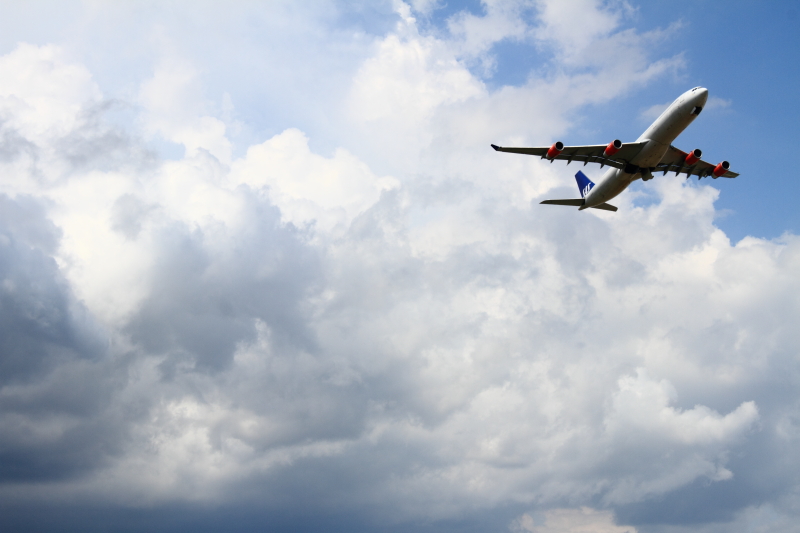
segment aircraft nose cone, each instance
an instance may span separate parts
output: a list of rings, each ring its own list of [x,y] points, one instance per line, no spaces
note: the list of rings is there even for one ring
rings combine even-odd
[[[705,88],[698,88],[695,92],[695,97],[696,105],[704,106],[708,98],[708,90]]]

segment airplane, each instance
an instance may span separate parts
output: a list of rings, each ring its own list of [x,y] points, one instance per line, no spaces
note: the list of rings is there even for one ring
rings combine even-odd
[[[680,95],[634,143],[623,143],[618,139],[604,145],[566,146],[560,141],[549,147],[513,148],[491,145],[496,151],[540,156],[549,160],[566,160],[568,164],[572,162],[595,163],[610,167],[596,185],[580,170],[575,176],[582,198],[572,199],[544,200],[541,204],[576,206],[581,210],[592,208],[616,212],[618,208],[606,202],[620,194],[636,179],[647,181],[653,178],[653,172],[663,171],[663,175],[673,171],[678,175],[684,173],[689,177],[695,174],[699,179],[710,176],[715,179],[719,177],[734,178],[740,175],[729,170],[730,164],[726,160],[714,165],[701,159],[702,153],[699,148],[687,153],[671,145],[677,136],[700,114],[708,98],[708,89],[701,87],[696,87]]]

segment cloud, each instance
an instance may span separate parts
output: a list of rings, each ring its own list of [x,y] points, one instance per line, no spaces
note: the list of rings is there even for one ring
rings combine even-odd
[[[548,511],[545,515],[544,523],[537,525],[535,520],[530,514],[524,514],[513,521],[509,529],[515,533],[583,533],[636,533],[636,528],[618,526],[614,524],[612,513],[594,510],[586,507],[579,509],[559,509]]]
[[[104,415],[103,405],[111,393],[108,382],[94,381],[102,372],[107,344],[107,334],[81,303],[76,300],[52,256],[61,233],[47,218],[41,202],[31,197],[10,198],[3,194],[0,198],[0,339],[0,435],[0,480],[5,483],[57,480],[79,475],[105,459],[115,443],[102,440],[116,429]]]
[[[222,121],[214,117],[200,114],[205,106],[201,95],[197,94],[197,73],[185,60],[167,55],[156,68],[152,78],[144,82],[141,87],[139,100],[146,111],[144,116],[145,130],[152,134],[159,134],[170,141],[184,145],[188,156],[194,156],[200,149],[205,150],[224,163],[230,163],[232,147],[225,134],[226,126]]]
[[[315,94],[333,110],[304,128],[271,124],[256,142],[237,147],[229,127],[206,95],[202,65],[166,49],[130,93],[136,119],[120,124],[109,118],[116,104],[107,102],[87,68],[54,46],[21,45],[3,57],[3,131],[0,164],[6,176],[0,201],[0,305],[4,318],[0,404],[4,457],[0,497],[9,509],[99,506],[143,513],[156,509],[179,523],[184,510],[237,509],[234,525],[273,519],[281,529],[312,528],[321,515],[358,528],[447,528],[458,520],[521,531],[651,531],[676,521],[663,513],[664,501],[702,492],[706,506],[687,519],[692,526],[714,520],[781,522],[792,514],[798,405],[794,400],[799,242],[792,234],[775,241],[747,238],[733,244],[714,224],[717,189],[666,177],[647,183],[655,202],[639,208],[626,193],[615,215],[538,206],[545,195],[573,194],[569,168],[488,150],[488,142],[524,143],[571,131],[575,112],[670,73],[677,59],[651,57],[660,34],[621,29],[628,8],[587,3],[578,38],[560,26],[556,4],[536,4],[534,23],[509,22],[529,5],[487,3],[486,14],[451,17],[450,35],[420,30],[409,7],[398,2],[390,31],[349,41],[360,61],[329,95],[324,83],[303,86],[286,108],[299,108]],[[518,87],[488,88],[468,61],[491,57],[492,43],[531,35],[552,51],[553,64]],[[180,157],[163,159],[152,146],[156,136],[186,147]],[[622,52],[620,64],[592,63],[594,50]],[[34,98],[24,82],[33,72],[46,97]],[[306,69],[327,62],[312,46]],[[287,11],[290,28],[309,15]],[[433,7],[416,3],[417,14]]]
[[[495,1],[482,3],[486,13],[478,15],[464,11],[456,14],[448,20],[448,30],[460,56],[469,59],[481,59],[485,67],[491,67],[493,62],[491,57],[486,57],[496,43],[503,41],[524,41],[530,37],[531,29],[525,21],[534,4],[530,2],[522,2]]]
[[[724,109],[730,107],[733,101],[724,99],[714,96],[713,96],[708,99],[706,106],[707,110],[720,109]]]
[[[24,137],[32,139],[62,135],[75,127],[80,112],[87,102],[98,99],[101,95],[88,70],[83,66],[65,61],[63,52],[55,46],[38,47],[22,43],[15,50],[0,59],[0,69],[7,73],[0,80],[0,110],[4,123],[18,131]]]
[[[280,208],[283,220],[299,227],[314,223],[324,231],[330,231],[340,223],[347,227],[356,216],[362,213],[377,202],[382,192],[395,188],[400,184],[397,180],[388,176],[377,178],[366,165],[344,149],[338,149],[331,160],[312,153],[308,146],[308,140],[303,133],[295,129],[290,129],[257,146],[249,147],[246,158],[236,162],[232,170],[232,181],[267,191],[271,203]]]
[[[669,102],[664,104],[656,104],[648,108],[640,113],[640,118],[645,121],[653,121],[659,117],[669,106],[673,102]]]

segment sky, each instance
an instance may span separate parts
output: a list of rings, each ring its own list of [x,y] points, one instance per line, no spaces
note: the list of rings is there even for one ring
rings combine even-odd
[[[800,520],[800,244],[793,163],[798,145],[798,6],[782,2],[515,0],[459,2],[435,0],[242,2],[0,2],[0,528],[11,531],[377,531],[559,533],[786,533]],[[707,109],[674,143],[685,151],[701,148],[707,161],[729,160],[738,179],[699,180],[669,175],[633,185],[615,200],[616,213],[538,205],[542,199],[575,197],[574,166],[492,151],[490,143],[512,146],[632,142],[672,100],[695,85],[709,88]]]

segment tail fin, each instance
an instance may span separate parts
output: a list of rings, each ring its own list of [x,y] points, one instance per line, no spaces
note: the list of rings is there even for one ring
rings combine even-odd
[[[587,176],[580,171],[579,170],[575,176],[575,178],[582,197],[583,199],[588,194],[595,185]]]

